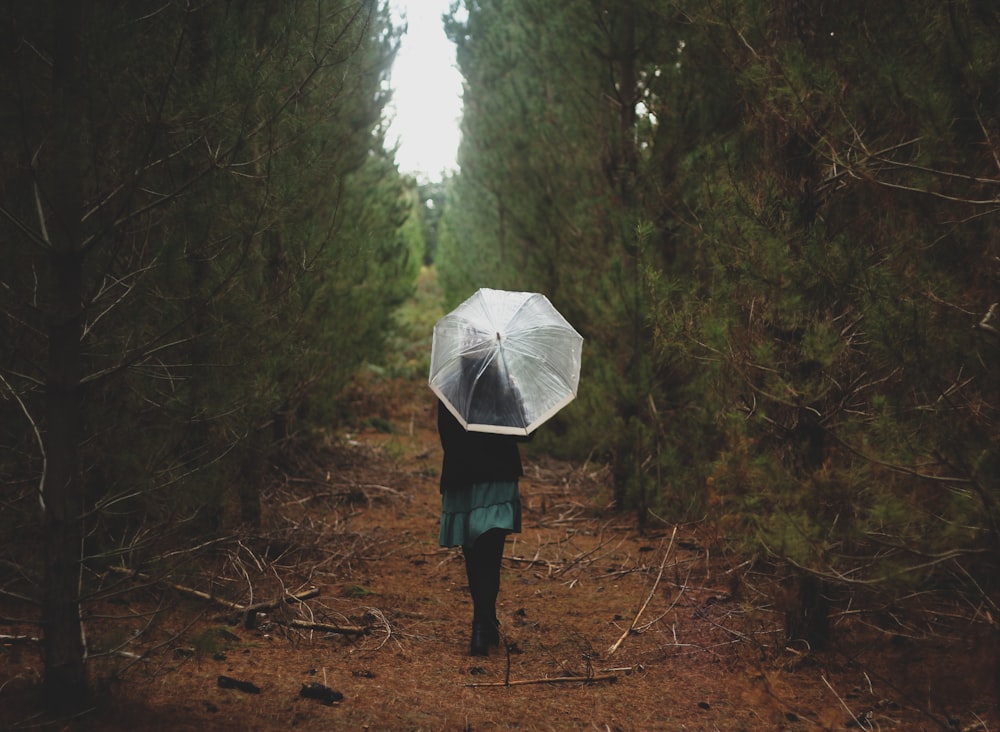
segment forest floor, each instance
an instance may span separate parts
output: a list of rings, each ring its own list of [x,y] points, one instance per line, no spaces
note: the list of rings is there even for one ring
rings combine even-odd
[[[108,730],[490,730],[999,730],[994,649],[968,609],[943,603],[879,615],[840,608],[834,613],[831,644],[822,652],[784,643],[780,587],[773,571],[726,556],[723,539],[706,526],[664,524],[638,532],[634,515],[610,512],[608,476],[602,466],[556,462],[525,447],[524,531],[507,542],[499,607],[504,645],[486,659],[468,656],[471,610],[460,552],[437,547],[439,447],[435,430],[435,400],[423,383],[374,379],[358,391],[356,430],[330,439],[327,452],[280,476],[267,495],[264,528],[257,534],[230,537],[202,550],[180,578],[116,577],[123,593],[86,618],[91,646],[122,650],[90,662],[98,691],[94,709],[74,719],[51,719],[36,710],[40,663],[36,643],[12,643],[0,646],[0,727],[5,729]],[[13,635],[38,631],[3,623],[0,632]],[[278,605],[248,615],[247,605]]]

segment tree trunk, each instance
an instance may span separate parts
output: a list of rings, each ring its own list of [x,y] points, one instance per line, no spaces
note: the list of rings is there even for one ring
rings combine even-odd
[[[83,505],[78,450],[81,434],[80,409],[81,388],[82,280],[81,224],[83,199],[80,164],[82,124],[80,97],[79,30],[81,15],[79,2],[63,2],[53,18],[53,102],[49,128],[52,133],[52,178],[42,197],[50,203],[51,220],[41,222],[49,234],[50,262],[47,322],[48,350],[45,405],[46,419],[45,447],[46,467],[41,486],[45,536],[42,620],[44,635],[44,697],[47,709],[63,712],[79,710],[85,706],[89,695],[86,681],[85,652],[80,611]]]
[[[44,686],[47,709],[74,710],[84,707],[87,697],[82,629],[79,604],[82,542],[82,525],[81,486],[77,448],[80,430],[79,409],[79,317],[69,313],[71,292],[79,293],[80,267],[72,253],[53,252],[53,288],[63,289],[61,300],[53,304],[49,329],[49,373],[46,388],[46,444],[47,466],[44,478],[42,499],[45,524],[45,567],[42,614],[43,618],[45,670]]]
[[[805,641],[812,650],[819,650],[827,645],[830,635],[829,615],[830,611],[830,603],[825,594],[822,582],[813,575],[799,572],[784,581],[785,636],[787,642]]]

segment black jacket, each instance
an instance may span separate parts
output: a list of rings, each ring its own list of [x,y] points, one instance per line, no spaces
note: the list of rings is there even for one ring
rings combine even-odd
[[[531,438],[518,436],[466,431],[439,399],[438,408],[438,429],[444,453],[441,475],[441,490],[467,489],[473,483],[508,481],[516,481],[523,473],[518,444]]]

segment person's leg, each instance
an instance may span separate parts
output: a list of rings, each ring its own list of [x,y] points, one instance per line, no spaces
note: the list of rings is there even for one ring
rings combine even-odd
[[[478,617],[482,622],[487,623],[491,629],[497,627],[496,604],[499,593],[502,559],[507,532],[500,529],[493,529],[480,536],[476,544],[476,559],[479,566],[478,570],[481,577],[481,610]]]
[[[480,620],[484,604],[483,575],[477,544],[462,545],[470,594],[473,602],[473,616],[470,652],[472,656],[488,656],[489,640],[484,634],[483,625]]]
[[[499,645],[498,621],[496,615],[496,603],[499,591],[502,556],[507,532],[500,529],[492,529],[479,536],[474,545],[463,547],[467,574],[474,607],[471,649],[472,655],[486,655],[490,645]]]

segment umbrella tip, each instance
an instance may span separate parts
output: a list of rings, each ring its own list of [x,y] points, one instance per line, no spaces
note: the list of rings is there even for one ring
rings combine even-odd
[[[501,340],[501,334],[498,330],[498,332],[496,332],[496,338],[499,343]]]

